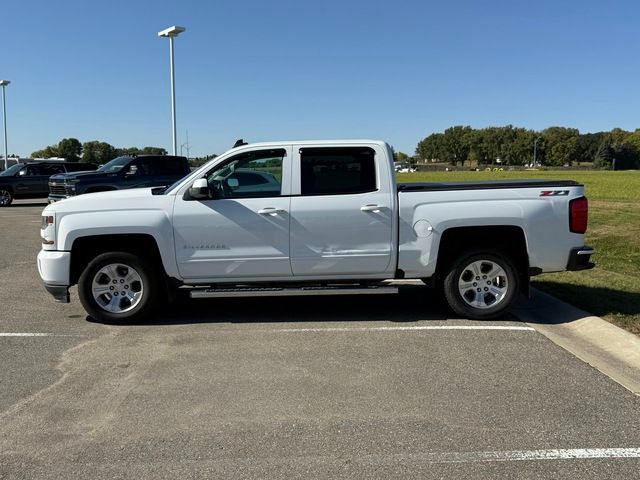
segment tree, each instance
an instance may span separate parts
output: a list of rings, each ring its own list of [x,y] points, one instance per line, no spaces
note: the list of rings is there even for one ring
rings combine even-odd
[[[137,147],[121,148],[116,148],[105,142],[96,140],[83,143],[82,145],[76,138],[64,138],[56,145],[50,145],[41,150],[34,151],[31,156],[35,158],[40,158],[63,157],[68,161],[75,162],[82,160],[89,163],[103,164],[118,156],[159,155],[167,155],[166,149],[159,147],[147,146],[142,149]]]
[[[68,162],[77,162],[80,160],[80,156],[82,152],[82,144],[75,138],[63,138],[58,144],[58,156],[65,158]]]
[[[578,141],[579,131],[576,129],[561,127],[550,127],[542,131],[542,136],[544,137],[546,146],[546,163],[556,166],[570,165],[574,162],[578,160]]]
[[[84,142],[82,150],[82,162],[91,163],[100,165],[106,163],[117,156],[116,149],[111,145],[105,142],[95,141]]]
[[[166,149],[159,147],[146,146],[142,149],[137,147],[121,148],[116,149],[117,156],[128,156],[151,155],[166,155],[167,153]]]
[[[117,148],[116,151],[117,156],[137,156],[141,154],[142,150],[137,147],[130,147],[126,148]]]
[[[473,134],[470,126],[454,126],[445,130],[443,140],[446,149],[444,152],[444,160],[455,166],[459,161],[463,167],[468,158]]]
[[[408,162],[410,159],[409,155],[403,152],[396,152],[394,155],[394,161],[397,162],[401,163]]]
[[[613,156],[613,151],[609,143],[605,140],[603,140],[598,147],[598,148],[594,157],[594,166],[597,168],[606,169],[610,169],[612,164]]]
[[[418,143],[416,150],[416,154],[418,157],[426,162],[432,162],[441,161],[443,154],[443,143],[442,139],[443,135],[442,133],[435,133],[430,135]]]
[[[604,132],[597,132],[595,133],[579,134],[577,146],[578,150],[577,156],[580,161],[587,161],[591,162],[595,161],[599,149],[605,139],[606,133]]]
[[[167,152],[168,153],[166,149],[159,147],[155,147],[147,146],[142,149],[142,154],[147,155],[167,155]]]
[[[534,131],[521,128],[514,128],[509,125],[509,141],[502,144],[502,157],[505,161],[507,165],[523,165],[533,163],[533,150],[536,134]]]
[[[191,166],[196,168],[206,163],[210,160],[217,157],[217,154],[210,154],[212,155],[207,155],[204,157],[198,157],[190,159],[189,160]]]
[[[52,145],[46,147],[43,149],[34,152],[30,155],[34,158],[43,158],[60,157],[57,145]]]
[[[467,160],[479,164],[494,164],[499,157],[503,165],[525,165],[533,162],[534,142],[536,146],[536,161],[545,165],[556,166],[570,165],[579,161],[594,161],[596,168],[610,168],[621,169],[640,168],[640,129],[631,132],[616,128],[608,132],[599,132],[582,134],[576,129],[561,127],[550,127],[540,132],[508,125],[503,127],[491,127],[480,129],[473,129],[467,126],[455,126],[447,129],[442,133],[433,133],[419,142],[416,149],[417,156],[426,161],[444,161],[454,164],[464,165]]]

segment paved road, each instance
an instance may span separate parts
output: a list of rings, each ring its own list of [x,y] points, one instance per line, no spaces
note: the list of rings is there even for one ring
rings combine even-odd
[[[2,277],[0,317],[0,478],[151,478],[409,478],[635,478],[640,468],[640,399],[512,317],[491,323],[450,318],[442,303],[425,287],[405,285],[398,296],[183,301],[145,325],[114,326],[88,322],[76,298],[68,305],[55,304],[39,284],[34,259],[39,247],[38,228],[41,205],[23,201],[0,212],[0,271]],[[38,333],[50,336],[5,336],[18,333]]]

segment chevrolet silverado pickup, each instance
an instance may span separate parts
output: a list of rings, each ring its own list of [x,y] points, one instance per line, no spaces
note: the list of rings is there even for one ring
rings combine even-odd
[[[51,203],[77,195],[115,190],[169,185],[190,173],[189,163],[186,157],[166,155],[143,155],[139,156],[123,156],[115,158],[102,166],[94,172],[84,172],[55,175],[49,179],[49,195],[47,200]]]
[[[316,141],[243,144],[214,159],[171,186],[160,188],[144,188],[84,195],[46,206],[42,215],[42,249],[36,261],[45,287],[58,302],[70,302],[69,287],[77,283],[80,302],[94,319],[111,322],[137,320],[148,316],[180,287],[189,289],[192,298],[240,297],[295,295],[386,294],[398,291],[390,279],[420,279],[441,288],[452,311],[465,318],[482,319],[498,317],[510,307],[519,293],[528,291],[529,277],[540,273],[593,268],[591,248],[583,245],[589,209],[583,186],[573,181],[523,180],[489,182],[396,184],[391,147],[383,141],[358,140],[350,141]]]

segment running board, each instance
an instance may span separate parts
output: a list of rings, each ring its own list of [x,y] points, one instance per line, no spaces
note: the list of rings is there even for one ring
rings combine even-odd
[[[240,297],[260,297],[283,296],[346,295],[375,294],[394,294],[398,293],[398,286],[371,286],[367,287],[357,286],[345,286],[311,287],[276,287],[254,288],[250,287],[242,288],[219,288],[197,289],[191,290],[190,294],[191,298],[217,298]]]

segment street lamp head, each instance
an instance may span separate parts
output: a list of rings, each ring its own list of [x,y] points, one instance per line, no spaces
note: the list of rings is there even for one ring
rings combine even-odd
[[[163,37],[177,37],[178,35],[186,30],[184,27],[177,26],[173,26],[166,29],[159,32],[158,31],[158,36]]]
[[[0,80],[0,86],[6,86],[10,84],[10,81],[8,80]]]

